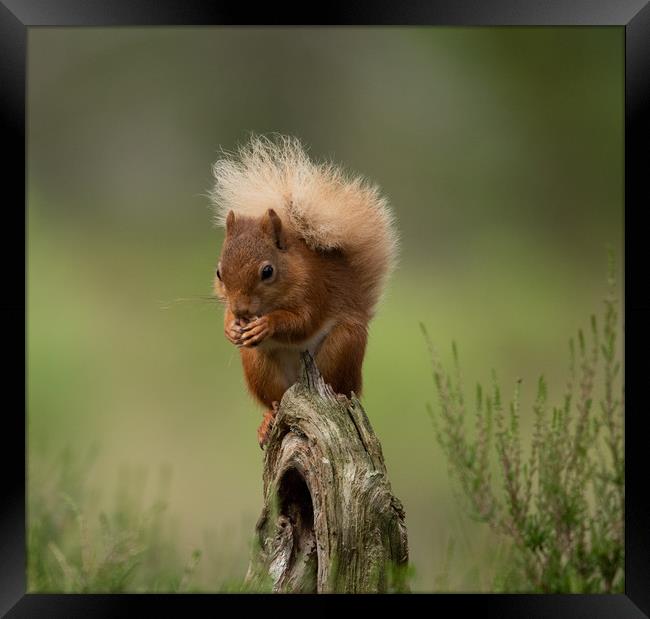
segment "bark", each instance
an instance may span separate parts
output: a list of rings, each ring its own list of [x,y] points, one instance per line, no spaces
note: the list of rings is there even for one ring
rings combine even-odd
[[[303,352],[301,380],[288,390],[282,399],[265,454],[263,478],[264,506],[256,527],[256,541],[246,579],[251,588],[270,587],[276,592],[382,592],[407,590],[408,549],[404,510],[399,500],[392,494],[380,444],[357,397],[353,393],[351,399],[336,394],[324,382],[311,356]]]

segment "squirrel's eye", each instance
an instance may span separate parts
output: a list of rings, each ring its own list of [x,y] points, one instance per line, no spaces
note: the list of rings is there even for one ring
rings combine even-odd
[[[262,280],[266,280],[272,277],[274,270],[272,265],[267,265],[262,268],[261,272],[261,276]]]
[[[218,268],[216,271],[216,275],[219,280],[221,281],[222,278],[221,277],[220,271]]]

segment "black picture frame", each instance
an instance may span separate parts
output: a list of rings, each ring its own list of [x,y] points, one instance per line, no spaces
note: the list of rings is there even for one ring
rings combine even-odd
[[[269,3],[249,15],[249,4],[230,5],[199,0],[34,0],[0,0],[0,141],[4,156],[2,187],[4,238],[0,244],[3,268],[1,313],[8,350],[2,376],[5,398],[3,417],[2,507],[0,515],[0,611],[10,617],[78,617],[143,615],[158,608],[174,613],[198,614],[198,607],[214,616],[228,600],[240,604],[261,601],[268,611],[303,598],[299,596],[158,595],[52,595],[26,593],[25,478],[26,385],[25,354],[26,269],[18,269],[20,255],[26,256],[25,126],[27,29],[42,26],[201,25],[282,25],[315,24],[340,25],[493,25],[617,26],[625,29],[625,332],[625,373],[627,409],[625,438],[626,473],[625,595],[583,595],[455,594],[382,597],[382,604],[426,603],[434,611],[462,613],[473,610],[501,617],[637,617],[650,616],[650,516],[644,490],[646,437],[643,422],[646,412],[641,406],[643,383],[648,374],[650,339],[650,291],[644,266],[647,243],[642,224],[642,210],[650,204],[646,181],[647,169],[642,150],[650,136],[648,117],[650,106],[650,5],[644,0],[500,0],[486,4],[470,0],[379,2],[333,2],[317,5],[310,16],[301,5]],[[346,596],[344,602],[349,610],[364,608],[377,597]],[[338,602],[339,596],[325,596],[317,602],[322,609]]]

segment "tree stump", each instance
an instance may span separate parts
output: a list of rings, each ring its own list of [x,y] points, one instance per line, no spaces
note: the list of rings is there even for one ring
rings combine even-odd
[[[274,592],[331,593],[347,593],[407,591],[406,572],[408,561],[407,535],[404,510],[399,500],[392,495],[380,444],[357,397],[353,393],[351,399],[335,394],[322,378],[311,355],[306,352],[302,354],[302,377],[283,396],[265,453],[263,479],[264,506],[256,527],[256,540],[246,579],[251,588],[270,586]]]

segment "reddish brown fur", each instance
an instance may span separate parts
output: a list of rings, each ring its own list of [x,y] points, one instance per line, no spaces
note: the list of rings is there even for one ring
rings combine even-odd
[[[260,432],[260,443],[265,441],[275,405],[298,377],[299,355],[311,338],[327,325],[331,328],[318,347],[314,348],[316,362],[325,380],[337,392],[349,396],[353,391],[360,395],[362,383],[361,369],[367,341],[367,325],[371,315],[371,307],[346,256],[340,250],[318,251],[309,249],[304,241],[282,225],[275,213],[271,211],[259,218],[230,215],[227,221],[226,236],[218,268],[221,278],[215,280],[215,290],[226,302],[224,326],[227,339],[239,346],[247,385],[250,391],[267,410]],[[273,282],[261,281],[260,270],[266,263],[274,266]]]

